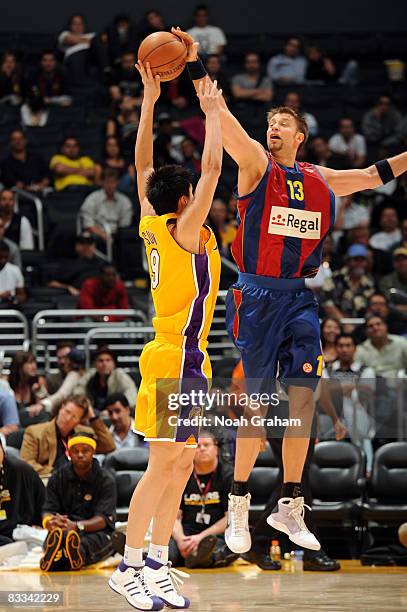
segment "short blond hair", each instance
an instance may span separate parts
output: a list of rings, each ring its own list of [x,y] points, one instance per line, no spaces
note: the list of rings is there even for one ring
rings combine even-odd
[[[304,140],[302,144],[304,145],[308,138],[309,132],[307,123],[304,117],[302,116],[290,107],[286,106],[281,106],[270,109],[267,115],[267,120],[269,124],[271,118],[278,114],[286,114],[292,116],[295,120],[297,124],[297,128],[299,132],[304,134]]]

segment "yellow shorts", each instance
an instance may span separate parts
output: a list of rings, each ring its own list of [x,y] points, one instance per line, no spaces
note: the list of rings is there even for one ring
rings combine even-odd
[[[203,408],[196,403],[197,393],[208,393],[212,373],[209,357],[206,350],[207,342],[170,334],[157,334],[154,340],[145,345],[140,357],[139,366],[142,379],[137,398],[134,431],[144,436],[147,441],[164,441],[183,442],[188,446],[196,446],[198,441],[200,421]],[[190,391],[196,392],[193,396]]]

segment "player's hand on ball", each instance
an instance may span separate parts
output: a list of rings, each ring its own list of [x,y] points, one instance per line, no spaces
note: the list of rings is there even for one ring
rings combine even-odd
[[[201,108],[204,113],[207,114],[211,112],[219,112],[221,107],[220,103],[222,94],[222,90],[217,89],[217,81],[212,82],[207,78],[204,82],[202,79],[199,83],[198,97],[199,99]]]
[[[188,62],[192,61],[196,61],[198,57],[198,51],[199,43],[194,41],[194,40],[188,33],[183,31],[178,27],[171,27],[171,33],[180,38],[185,44],[187,48],[187,54],[186,61]]]
[[[154,104],[158,100],[161,91],[160,86],[160,75],[153,76],[150,66],[148,61],[145,66],[139,60],[135,66],[139,72],[141,76],[144,88],[144,99],[147,103]]]

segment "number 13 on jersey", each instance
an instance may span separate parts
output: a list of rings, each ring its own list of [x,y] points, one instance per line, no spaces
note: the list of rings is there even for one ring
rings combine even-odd
[[[303,201],[304,199],[304,191],[303,184],[302,182],[298,180],[294,181],[290,180],[286,180],[289,187],[290,193],[290,199],[293,200]]]

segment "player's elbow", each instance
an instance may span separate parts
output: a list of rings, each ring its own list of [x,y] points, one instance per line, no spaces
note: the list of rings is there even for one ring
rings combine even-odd
[[[211,177],[215,177],[217,178],[220,176],[222,168],[222,163],[221,159],[217,160],[218,159],[214,159],[204,164],[202,164],[201,174],[204,175],[204,174]]]

